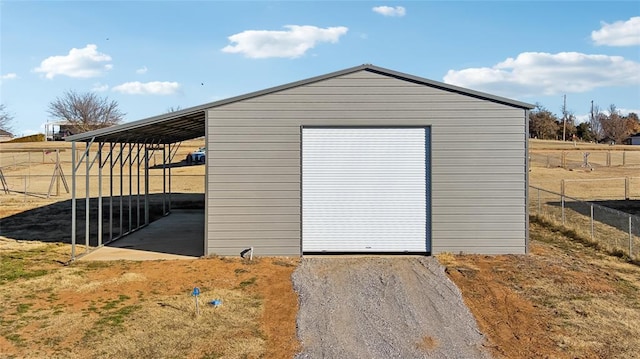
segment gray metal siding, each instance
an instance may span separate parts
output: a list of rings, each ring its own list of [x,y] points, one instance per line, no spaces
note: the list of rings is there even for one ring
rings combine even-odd
[[[431,126],[432,220],[432,252],[524,253],[526,229],[525,110],[366,71],[362,71],[216,107],[208,110],[208,232],[208,250],[210,254],[237,255],[241,249],[254,246],[256,255],[300,255],[300,126]]]

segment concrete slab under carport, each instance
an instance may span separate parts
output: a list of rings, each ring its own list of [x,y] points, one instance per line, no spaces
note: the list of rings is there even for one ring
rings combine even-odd
[[[174,209],[169,216],[160,218],[141,229],[94,251],[80,258],[80,260],[92,260],[96,261],[115,260],[151,260],[196,259],[204,255],[204,209]]]

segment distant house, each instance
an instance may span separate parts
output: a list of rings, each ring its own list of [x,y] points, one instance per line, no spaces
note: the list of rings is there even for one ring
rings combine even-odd
[[[45,124],[45,131],[47,140],[59,141],[63,141],[66,137],[78,134],[84,132],[84,131],[78,129],[77,126],[70,122],[66,121],[59,121]],[[99,129],[105,127],[101,125],[92,126],[89,130],[94,130]]]
[[[7,131],[0,129],[0,142],[4,142],[12,140],[14,137],[15,136],[11,133]]]
[[[625,144],[632,145],[640,145],[640,133],[636,133],[636,134],[630,136],[625,142]]]

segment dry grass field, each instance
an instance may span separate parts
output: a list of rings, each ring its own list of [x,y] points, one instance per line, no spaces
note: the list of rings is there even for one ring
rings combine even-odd
[[[625,178],[629,178],[629,192],[631,198],[640,199],[640,146],[632,146],[620,145],[612,146],[600,144],[583,144],[579,143],[574,147],[573,142],[530,140],[530,185],[559,193],[560,193],[562,180],[565,180],[565,195],[581,199],[625,199]],[[582,167],[584,152],[589,152],[589,161],[593,168]],[[566,168],[561,167],[561,159],[564,151],[566,159]],[[610,159],[610,166],[605,165],[608,152]],[[622,166],[624,153],[626,165]]]
[[[0,357],[5,358],[281,358],[292,357],[298,349],[295,328],[297,298],[291,286],[290,276],[297,264],[297,259],[258,258],[253,261],[225,258],[209,258],[187,261],[153,261],[77,262],[70,266],[60,265],[68,259],[69,245],[16,241],[0,238]],[[199,314],[195,312],[195,298],[190,295],[194,287],[200,287]],[[217,308],[208,303],[221,298],[222,304]]]
[[[59,241],[65,228],[35,230],[35,224],[19,228],[19,238],[0,238],[0,357],[29,358],[148,357],[221,358],[291,358],[299,348],[296,332],[297,297],[291,286],[291,274],[298,264],[297,259],[259,258],[252,262],[226,258],[206,258],[190,261],[154,261],[78,262],[65,266],[70,254],[69,245]],[[524,256],[438,255],[450,277],[457,284],[497,357],[512,358],[635,358],[640,344],[640,268],[596,249],[580,234],[549,223],[534,220],[531,225],[531,254]],[[66,193],[46,199],[53,166],[47,153],[42,164],[42,149],[54,144],[0,145],[0,165],[15,191],[7,195],[0,192],[0,230],[7,222],[14,228],[19,225],[6,219],[21,213],[34,217],[34,221],[46,224],[59,216],[71,215],[64,209],[70,198]],[[563,179],[595,179],[638,175],[640,167],[601,166],[592,171],[573,169],[533,167],[530,174],[532,184],[552,189]],[[204,193],[204,166],[180,166],[173,169],[175,193]],[[531,141],[532,150],[562,150],[570,144]],[[60,146],[65,174],[70,177],[70,145],[56,142]],[[202,145],[202,141],[190,141],[181,146],[175,161],[181,161],[189,151]],[[196,315],[191,290],[196,286],[202,289],[200,315]],[[18,155],[25,145],[32,149],[30,162],[20,162]],[[161,180],[154,176],[150,187],[155,194],[162,190]],[[591,194],[604,193],[603,185],[583,190]],[[218,309],[206,303],[218,297],[223,303]],[[20,190],[26,175],[28,195]],[[84,181],[79,181],[79,191],[84,195]],[[589,145],[592,152],[605,147]],[[162,170],[152,169],[156,175]]]

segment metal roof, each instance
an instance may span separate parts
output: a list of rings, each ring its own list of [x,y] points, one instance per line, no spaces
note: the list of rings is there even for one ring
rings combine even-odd
[[[123,143],[173,143],[204,136],[206,129],[206,113],[208,109],[280,91],[297,87],[359,71],[367,71],[456,93],[523,109],[533,109],[534,105],[435,81],[367,64],[362,65],[286,84],[279,86],[189,108],[111,127],[87,132],[67,137],[66,141],[91,141]]]

